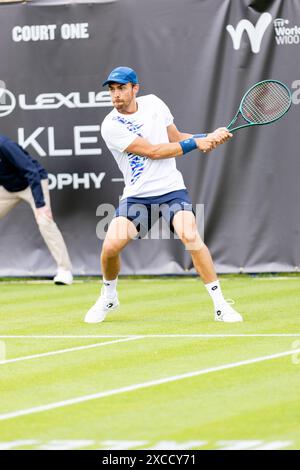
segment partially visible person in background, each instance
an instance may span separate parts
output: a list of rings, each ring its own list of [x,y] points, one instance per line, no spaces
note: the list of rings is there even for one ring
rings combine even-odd
[[[70,285],[73,281],[71,262],[64,240],[61,233],[53,219],[50,202],[48,183],[48,175],[45,169],[20,146],[3,135],[0,135],[0,219],[2,219],[7,213],[21,202],[24,201],[30,205],[32,209],[41,234],[47,246],[57,265],[57,273],[54,279],[54,283],[60,285]]]

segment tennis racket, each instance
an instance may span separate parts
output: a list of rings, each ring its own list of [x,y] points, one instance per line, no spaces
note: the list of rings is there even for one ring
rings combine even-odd
[[[273,123],[285,115],[290,108],[292,100],[291,93],[288,87],[279,81],[275,80],[264,80],[253,85],[244,95],[240,103],[239,109],[227,128],[232,133],[243,128],[258,125],[263,125]],[[236,127],[231,127],[237,122],[238,118],[244,120],[242,121],[247,123],[239,125]]]

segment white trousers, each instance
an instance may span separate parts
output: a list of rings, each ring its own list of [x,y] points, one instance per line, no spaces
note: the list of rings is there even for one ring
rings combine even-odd
[[[37,213],[33,197],[30,187],[29,187],[22,191],[16,192],[9,192],[2,186],[0,186],[0,219],[6,215],[7,213],[21,202],[24,201],[30,205],[32,209],[41,234],[46,244],[58,267],[67,270],[71,270],[71,263],[67,249],[64,240],[60,231],[53,219],[51,219],[45,216],[38,216]],[[41,182],[46,206],[51,210],[50,198],[48,184],[48,180],[44,179]]]

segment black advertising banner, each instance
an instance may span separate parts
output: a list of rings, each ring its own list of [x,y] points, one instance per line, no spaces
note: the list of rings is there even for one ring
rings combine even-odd
[[[292,108],[283,119],[271,125],[238,131],[229,143],[206,155],[194,152],[177,161],[196,209],[197,222],[212,253],[218,272],[295,271],[300,263],[299,173],[300,169],[298,143],[300,88],[299,58],[300,54],[300,4],[298,0],[150,0],[120,0],[119,2],[57,6],[36,6],[28,4],[0,5],[0,117],[1,133],[17,141],[48,170],[53,213],[66,241],[76,274],[96,274],[100,272],[99,254],[105,230],[123,191],[122,175],[100,136],[100,125],[106,114],[112,109],[109,94],[101,84],[111,69],[119,65],[134,67],[140,77],[141,95],[154,93],[166,102],[175,118],[175,123],[180,130],[193,133],[207,132],[229,124],[245,91],[256,82],[271,78],[285,82],[292,92]],[[29,206],[21,204],[0,220],[0,275],[52,275],[56,267],[40,235]],[[170,274],[193,273],[190,257],[178,240],[158,239],[150,234],[145,240],[135,240],[124,251],[122,258],[122,274]]]

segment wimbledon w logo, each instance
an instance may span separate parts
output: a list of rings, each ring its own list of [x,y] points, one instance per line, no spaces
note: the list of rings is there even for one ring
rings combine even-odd
[[[241,20],[234,29],[232,25],[227,25],[226,29],[229,33],[232,39],[234,49],[237,50],[240,48],[241,39],[244,31],[246,31],[248,35],[251,47],[252,53],[258,53],[260,50],[261,43],[266,30],[272,21],[272,17],[270,13],[263,13],[258,20],[255,26],[249,21],[245,19]]]

